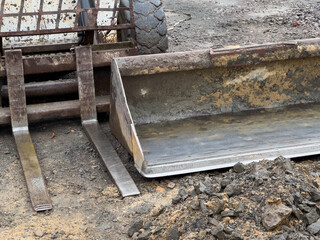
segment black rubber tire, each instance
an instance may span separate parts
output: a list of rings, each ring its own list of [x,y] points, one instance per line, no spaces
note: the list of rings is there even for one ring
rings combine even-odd
[[[168,47],[167,27],[166,22],[165,15],[163,9],[161,0],[134,0],[134,13],[136,28],[136,37],[138,48],[139,54],[145,54],[162,53],[167,51]],[[130,22],[130,14],[128,10],[124,15],[124,17],[126,22]],[[121,5],[125,7],[129,7],[129,0],[121,0]]]

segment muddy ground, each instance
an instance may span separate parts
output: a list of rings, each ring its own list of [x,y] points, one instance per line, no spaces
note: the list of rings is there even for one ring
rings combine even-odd
[[[136,172],[131,158],[121,146],[115,141],[110,133],[106,117],[102,116],[101,121],[103,129],[108,136],[113,139],[113,143],[124,163],[136,182],[141,192],[140,196],[122,199],[110,178],[101,168],[99,159],[84,133],[79,119],[33,124],[30,128],[32,137],[48,187],[54,209],[48,212],[36,213],[32,209],[10,128],[0,127],[0,239],[129,239],[128,232],[133,220],[142,218],[145,230],[140,230],[140,234],[130,232],[141,239],[179,239],[207,239],[240,237],[237,239],[267,239],[278,233],[283,234],[287,231],[282,228],[268,231],[261,223],[261,214],[255,219],[255,212],[267,201],[280,205],[285,201],[281,197],[290,198],[286,195],[272,194],[262,201],[249,197],[257,196],[258,189],[243,189],[238,200],[225,195],[227,185],[221,182],[224,178],[231,181],[236,178],[232,170],[214,171],[160,179],[144,179]],[[221,0],[217,1],[205,0],[164,0],[163,4],[167,15],[169,39],[169,51],[183,51],[195,49],[218,48],[229,45],[246,45],[257,43],[283,41],[301,38],[318,37],[320,22],[320,2],[315,0],[305,1],[281,0]],[[312,158],[312,161],[293,163],[292,176],[311,182],[303,190],[303,199],[293,201],[290,209],[299,208],[304,215],[317,210],[312,200],[312,189],[317,189],[319,174],[318,158]],[[216,215],[206,214],[203,204],[209,208],[212,195],[195,190],[201,181],[219,185],[221,189],[217,191],[220,195],[214,196],[225,202]],[[304,218],[300,220],[293,213],[286,221],[288,236],[292,233],[298,234],[295,239],[312,239],[306,227],[312,223]],[[239,201],[243,201],[245,213],[253,219],[246,219],[239,214],[233,217],[230,212],[223,216],[221,212],[234,211],[238,207]],[[251,175],[254,167],[250,166],[244,167],[244,174]],[[276,166],[262,163],[257,168],[272,169]],[[141,222],[138,221],[132,231],[139,231]],[[203,218],[204,212],[208,220],[203,223],[195,224]],[[261,184],[269,195],[269,185]],[[292,188],[291,196],[301,188]],[[220,222],[224,225],[224,230],[219,232]],[[272,185],[276,192],[278,181]],[[249,201],[253,209],[246,207]],[[237,236],[239,227],[243,230]],[[243,182],[248,180],[243,174]],[[285,202],[287,208],[291,203]],[[302,227],[298,230],[299,222]],[[249,195],[244,194],[250,190]],[[51,138],[54,131],[55,137]]]

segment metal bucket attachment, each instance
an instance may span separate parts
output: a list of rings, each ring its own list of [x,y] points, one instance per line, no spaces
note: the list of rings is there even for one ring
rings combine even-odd
[[[156,177],[229,167],[238,162],[246,163],[266,159],[273,159],[279,156],[292,157],[320,154],[320,39],[309,39],[277,44],[261,45],[232,49],[225,49],[118,58],[112,62],[112,87],[110,111],[110,125],[113,133],[134,157],[135,165],[141,174],[147,177]]]

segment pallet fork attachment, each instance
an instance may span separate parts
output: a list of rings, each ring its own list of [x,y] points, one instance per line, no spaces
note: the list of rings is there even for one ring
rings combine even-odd
[[[15,140],[21,163],[24,173],[30,197],[33,207],[35,211],[43,211],[52,209],[52,205],[45,182],[43,177],[38,159],[29,133],[27,115],[26,100],[24,82],[24,75],[21,50],[7,50],[5,53],[7,76],[9,97],[12,129]]]
[[[135,195],[139,195],[140,193],[134,182],[125,167],[122,163],[121,160],[112,146],[109,140],[103,132],[98,122],[96,109],[94,81],[93,75],[92,52],[90,46],[81,46],[75,48],[77,69],[78,88],[80,103],[82,125],[89,139],[90,139],[114,181],[123,197]]]

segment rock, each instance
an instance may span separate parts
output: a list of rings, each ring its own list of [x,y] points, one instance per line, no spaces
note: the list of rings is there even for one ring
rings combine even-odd
[[[183,188],[182,187],[179,191],[179,193],[178,193],[182,200],[184,201],[188,196],[188,195],[187,191]]]
[[[262,223],[264,227],[268,230],[271,230],[282,224],[290,215],[292,213],[292,209],[288,207],[281,203],[282,204],[267,204],[264,211],[262,215]]]
[[[224,228],[224,232],[226,232],[228,234],[233,234],[231,233],[235,230],[233,228],[226,226],[228,227]]]
[[[209,212],[216,214],[221,212],[223,209],[225,202],[219,198],[218,197],[214,197],[209,201],[205,203],[205,204]]]
[[[283,234],[278,234],[272,237],[271,240],[286,240],[288,237],[288,233],[281,233]]]
[[[215,237],[216,237],[220,240],[221,239],[225,239],[224,228],[225,227],[221,224],[218,224],[216,227],[211,230],[211,234]]]
[[[165,207],[161,205],[162,206],[158,206],[154,208],[151,212],[151,216],[154,217],[158,217],[165,209]]]
[[[51,234],[51,239],[55,239],[58,238],[58,234],[59,233],[55,232]]]
[[[206,192],[206,194],[211,196],[218,192],[220,192],[221,188],[221,185],[217,183],[206,187],[204,191],[205,194]]]
[[[316,222],[319,218],[319,215],[316,209],[314,209],[316,208],[312,209],[309,213],[305,214],[305,217],[304,215],[306,223],[309,225]]]
[[[311,201],[305,200],[301,202],[303,203],[302,204],[308,205],[308,206],[312,207],[316,206],[316,203]]]
[[[198,239],[201,240],[205,239],[207,234],[207,231],[205,230],[200,230],[198,234]]]
[[[220,222],[214,218],[209,218],[208,222],[213,225],[215,226],[219,225]]]
[[[320,201],[320,191],[317,190],[313,188],[312,190],[311,188],[310,194],[311,198],[310,200],[314,202]]]
[[[175,188],[176,184],[173,182],[169,182],[167,186],[167,187],[171,189]]]
[[[245,168],[244,164],[243,164],[239,162],[233,166],[233,168],[234,172],[239,173],[243,172],[245,169]]]
[[[172,198],[172,204],[177,204],[181,202],[182,200],[183,199],[179,196]]]
[[[244,210],[244,206],[242,202],[239,202],[239,203],[235,209],[235,213],[242,213]]]
[[[235,212],[233,210],[230,210],[226,211],[222,211],[221,214],[222,217],[232,217],[236,216]]]
[[[141,219],[134,219],[129,225],[128,232],[128,236],[132,237],[134,233],[139,231],[142,227],[143,229],[143,220]]]
[[[151,231],[149,230],[147,230],[138,235],[137,240],[148,240],[151,235]]]
[[[232,182],[232,183],[226,186],[224,190],[225,193],[230,197],[235,195],[239,195],[241,192],[241,187],[237,184],[234,182]]]
[[[144,222],[143,229],[147,230],[152,226],[152,222],[148,221],[145,223]]]
[[[302,220],[303,215],[302,211],[298,208],[294,206],[292,206],[293,215],[299,220]]]
[[[209,212],[208,211],[208,210],[206,206],[204,201],[202,199],[200,202],[200,208],[203,213]]]
[[[191,201],[190,206],[193,210],[199,210],[200,208],[200,202],[198,198],[197,197]]]
[[[232,182],[231,179],[225,178],[223,179],[222,179],[221,183],[220,183],[222,188],[224,188]]]
[[[294,204],[297,205],[301,203],[302,203],[303,199],[303,198],[300,192],[296,192],[294,196]]]
[[[201,193],[205,193],[204,192],[207,187],[201,180],[199,183],[199,190]]]
[[[35,236],[38,237],[43,237],[44,236],[44,232],[41,230],[36,230],[34,233]]]
[[[191,179],[188,179],[188,183],[189,185],[193,185],[194,183],[195,182]]]
[[[163,188],[164,187],[159,186],[157,186],[156,189],[157,192],[162,192],[163,193],[167,191]]]
[[[320,218],[317,222],[313,223],[307,227],[307,231],[312,234],[315,235],[319,233],[320,231]]]
[[[243,238],[242,234],[238,231],[237,230],[233,231],[233,233],[231,234],[231,238],[229,239],[234,240],[242,240]]]
[[[305,204],[298,204],[299,209],[305,212],[309,212],[313,209]]]
[[[176,228],[170,228],[167,232],[166,236],[166,240],[177,240],[179,239],[181,234],[180,234]]]

